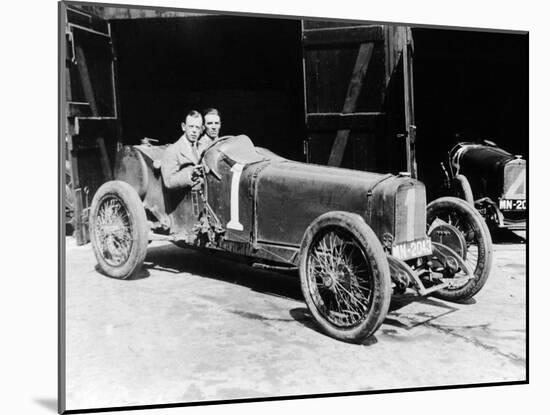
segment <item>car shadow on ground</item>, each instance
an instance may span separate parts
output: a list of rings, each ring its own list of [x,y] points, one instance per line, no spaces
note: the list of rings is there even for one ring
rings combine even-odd
[[[525,235],[525,231],[519,232],[518,231],[519,235],[510,230],[504,229],[493,229],[491,232],[492,242],[498,244],[525,244],[526,242]]]
[[[292,318],[297,322],[306,328],[316,332],[322,335],[325,335],[320,328],[315,322],[313,317],[307,308],[303,307],[299,307],[290,310],[289,313]],[[376,335],[371,335],[360,343],[355,344],[358,346],[370,346],[376,344],[378,341]]]
[[[175,274],[190,273],[202,277],[235,284],[245,287],[259,293],[297,301],[304,303],[304,307],[297,307],[289,310],[290,317],[303,326],[318,333],[323,334],[305,304],[301,290],[299,277],[297,271],[269,271],[251,267],[246,258],[219,252],[212,252],[181,248],[171,245],[165,245],[149,248],[144,266],[142,279],[148,277],[153,269]],[[459,310],[450,303],[429,297],[421,297],[409,295],[392,296],[389,313],[383,323],[408,330]],[[416,321],[411,324],[405,324],[395,316],[400,310],[414,302],[423,303],[442,310],[434,315],[424,315],[424,313],[415,313]],[[369,346],[377,343],[377,338],[373,335],[359,345]]]
[[[298,301],[303,301],[298,274],[297,272],[275,272],[251,267],[247,259],[225,253],[202,251],[177,247],[172,245],[161,246],[149,248],[144,266],[145,271],[156,269],[176,274],[183,273],[190,273],[198,276],[241,285],[257,292]]]
[[[113,277],[102,271],[102,270],[98,264],[96,264],[94,268],[96,272],[97,272],[103,276],[109,278],[116,280],[127,281],[133,281],[142,279],[147,278],[150,276],[150,272],[144,267],[136,274],[138,275],[134,275],[130,278],[124,279]]]
[[[435,320],[456,312],[461,309],[455,306],[451,303],[431,297],[422,297],[408,295],[404,296],[393,296],[389,312],[383,324],[385,324],[407,330],[411,330],[417,327],[431,323]],[[405,307],[413,302],[422,304],[430,307],[432,312],[422,311],[418,311],[413,313],[401,312]]]

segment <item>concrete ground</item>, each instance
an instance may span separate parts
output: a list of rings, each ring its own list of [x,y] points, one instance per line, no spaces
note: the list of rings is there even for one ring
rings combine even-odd
[[[303,301],[297,277],[259,270],[225,259],[168,245],[150,245],[144,271],[139,279],[128,281],[114,280],[98,273],[90,244],[78,248],[72,238],[67,238],[66,273],[66,361],[67,409],[138,405],[385,389],[526,380],[526,252],[523,244],[496,244],[493,271],[485,287],[470,304],[455,304],[431,298],[412,303],[396,302],[378,332],[363,345],[341,343],[318,332]]]

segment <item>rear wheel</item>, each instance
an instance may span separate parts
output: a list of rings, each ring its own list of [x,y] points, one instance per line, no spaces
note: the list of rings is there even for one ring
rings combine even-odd
[[[387,313],[391,298],[391,284],[389,268],[386,256],[376,235],[360,216],[343,212],[330,212],[318,218],[310,225],[305,234],[301,249],[300,268],[301,287],[307,305],[314,318],[324,332],[337,339],[352,342],[360,342],[374,333],[382,323]]]
[[[124,279],[135,276],[141,267],[145,258],[148,244],[148,228],[146,216],[141,200],[133,187],[123,181],[109,181],[101,186],[96,193],[92,201],[90,216],[90,235],[93,248],[99,267],[103,273],[115,278]]]
[[[64,199],[65,203],[64,207],[65,211],[65,235],[72,235],[74,231],[75,227],[75,208],[74,193],[72,181],[72,175],[70,165],[67,161],[65,168],[65,188]]]
[[[444,240],[437,240],[436,232],[432,233],[440,224],[445,223],[454,227],[461,233],[466,243],[466,250],[459,251],[453,246],[448,246],[459,254],[472,269],[474,278],[469,280],[463,285],[458,287],[443,289],[434,293],[434,296],[447,300],[456,301],[462,301],[470,298],[477,294],[485,284],[489,276],[492,264],[492,240],[486,224],[479,212],[472,206],[463,200],[452,197],[443,197],[430,202],[427,207],[427,221],[428,233],[434,240],[445,244]]]

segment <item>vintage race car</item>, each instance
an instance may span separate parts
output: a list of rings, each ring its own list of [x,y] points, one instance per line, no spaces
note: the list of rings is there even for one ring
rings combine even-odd
[[[426,207],[425,185],[407,175],[378,174],[302,163],[284,159],[265,149],[255,147],[249,138],[243,135],[222,137],[205,150],[201,162],[204,173],[204,184],[200,189],[169,191],[164,187],[160,167],[165,146],[154,146],[148,143],[124,147],[118,154],[115,172],[116,180],[103,184],[95,194],[91,205],[90,224],[91,239],[100,270],[113,278],[130,278],[138,272],[145,258],[148,242],[159,239],[168,240],[180,246],[228,252],[244,256],[257,268],[298,270],[304,299],[312,315],[324,332],[340,340],[358,342],[373,334],[387,315],[392,294],[436,295],[444,299],[460,301],[474,296],[485,284],[491,268],[492,244],[485,222],[477,211],[460,199],[447,197],[436,200]]]
[[[485,140],[481,143],[469,142],[461,142],[454,146],[449,153],[448,166],[443,166],[446,177],[446,186],[457,196],[462,198],[477,208],[490,226],[494,228],[504,228],[514,231],[523,231],[526,227],[527,206],[526,193],[526,161],[519,155],[515,156],[500,148],[493,142]]]

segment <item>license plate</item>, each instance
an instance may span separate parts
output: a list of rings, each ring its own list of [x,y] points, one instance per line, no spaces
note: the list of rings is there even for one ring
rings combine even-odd
[[[392,255],[399,259],[404,260],[425,256],[432,254],[432,246],[431,239],[427,238],[396,244],[392,248]]]
[[[526,200],[524,199],[501,199],[499,202],[499,209],[502,210],[519,210],[521,211],[526,210]]]

